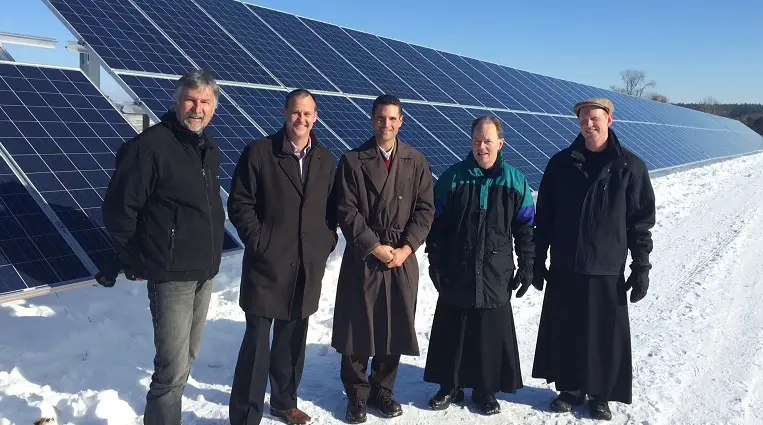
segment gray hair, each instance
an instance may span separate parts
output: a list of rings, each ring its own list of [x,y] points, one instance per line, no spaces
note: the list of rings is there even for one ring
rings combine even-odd
[[[210,72],[202,69],[203,70],[193,70],[186,73],[181,78],[177,80],[173,100],[176,105],[181,101],[181,97],[186,90],[191,89],[200,89],[207,88],[211,89],[215,97],[215,109],[217,108],[219,99],[220,91],[219,86]]]

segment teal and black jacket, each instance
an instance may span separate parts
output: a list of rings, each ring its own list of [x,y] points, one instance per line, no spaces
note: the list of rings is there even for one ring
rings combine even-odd
[[[512,241],[515,245],[519,268],[532,269],[535,252],[533,234],[535,210],[531,191],[523,174],[505,162],[500,151],[496,164],[489,170],[481,169],[472,155],[452,166],[441,175],[435,186],[435,218],[427,240],[426,250],[430,264],[430,275],[440,294],[440,301],[457,307],[494,308],[504,305],[510,300],[511,292],[510,284],[515,270]]]

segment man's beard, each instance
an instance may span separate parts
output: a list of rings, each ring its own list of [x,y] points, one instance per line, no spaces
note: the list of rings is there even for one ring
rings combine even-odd
[[[189,130],[197,133],[202,131],[204,127],[204,116],[201,114],[189,114],[183,121],[183,125]],[[191,120],[191,118],[197,118],[199,119],[198,123]]]

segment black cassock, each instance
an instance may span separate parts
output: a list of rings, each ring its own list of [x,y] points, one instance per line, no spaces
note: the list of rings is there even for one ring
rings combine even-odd
[[[617,289],[624,284],[624,276],[597,276],[556,272],[549,276],[541,315],[532,376],[554,382],[557,390],[566,391],[582,390],[584,394],[594,395],[609,401],[615,401],[630,404],[632,396],[632,368],[629,318],[626,292]]]
[[[424,373],[424,381],[437,383],[447,388],[460,386],[477,390],[487,394],[493,394],[499,391],[512,393],[523,386],[511,306],[510,302],[498,308],[485,309],[456,307],[448,305],[439,300],[435,311]]]

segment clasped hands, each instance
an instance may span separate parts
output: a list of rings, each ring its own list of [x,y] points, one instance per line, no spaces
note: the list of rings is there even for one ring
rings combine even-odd
[[[408,244],[403,244],[403,246],[399,248],[394,248],[389,245],[378,245],[372,252],[372,254],[389,268],[401,267],[413,250],[411,248]]]

